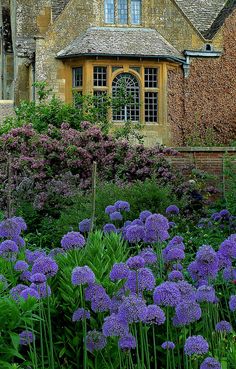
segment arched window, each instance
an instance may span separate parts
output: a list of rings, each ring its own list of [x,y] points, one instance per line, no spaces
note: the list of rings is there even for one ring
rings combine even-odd
[[[114,79],[112,83],[112,93],[113,97],[116,97],[116,100],[121,102],[122,106],[118,105],[118,107],[113,107],[113,121],[123,122],[126,121],[140,122],[140,88],[139,83],[136,77],[130,73],[119,73]],[[125,102],[122,104],[122,99]]]

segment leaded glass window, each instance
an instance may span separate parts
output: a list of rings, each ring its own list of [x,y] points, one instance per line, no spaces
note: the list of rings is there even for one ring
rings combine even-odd
[[[158,120],[158,93],[156,92],[145,92],[145,122],[150,123],[156,123]]]
[[[121,122],[128,121],[139,122],[140,116],[140,90],[139,83],[136,77],[129,73],[119,73],[114,79],[112,83],[112,93],[113,97],[120,99],[124,99],[124,104],[117,108],[113,108],[113,120]]]
[[[105,23],[107,23],[111,24],[115,23],[115,13],[114,0],[105,0],[105,5],[104,9],[105,15]]]
[[[121,24],[127,24],[128,22],[128,0],[118,0],[118,23]]]
[[[82,67],[77,67],[72,69],[73,79],[73,88],[75,88],[82,87],[83,83],[83,72]]]
[[[141,0],[131,0],[131,24],[141,24]]]
[[[94,86],[97,87],[103,87],[107,85],[107,68],[105,67],[94,67]]]
[[[158,82],[158,69],[156,68],[145,68],[145,88],[157,88]]]

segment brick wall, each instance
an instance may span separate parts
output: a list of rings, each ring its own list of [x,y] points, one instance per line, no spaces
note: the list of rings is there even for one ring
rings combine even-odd
[[[13,101],[11,100],[0,100],[0,124],[2,123],[4,119],[8,116],[10,116],[14,115]]]

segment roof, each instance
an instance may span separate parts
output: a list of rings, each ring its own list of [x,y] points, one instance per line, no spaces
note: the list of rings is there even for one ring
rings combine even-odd
[[[57,55],[58,58],[67,58],[85,55],[108,56],[148,57],[175,58],[184,59],[183,55],[176,49],[155,30],[147,28],[108,27],[90,27],[85,33],[78,37],[69,45],[64,49],[60,51]]]
[[[176,3],[185,15],[190,21],[193,25],[204,37],[209,39],[213,37],[217,31],[223,24],[226,18],[236,7],[236,0],[175,0]]]

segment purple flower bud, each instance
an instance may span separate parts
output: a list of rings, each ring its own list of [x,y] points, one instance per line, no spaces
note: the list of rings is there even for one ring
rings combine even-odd
[[[116,211],[110,214],[110,220],[113,221],[121,221],[123,218],[121,213],[117,211]]]
[[[88,232],[90,232],[91,226],[91,219],[87,219],[89,218],[82,220],[79,224],[79,231],[83,233]]]
[[[35,341],[35,337],[33,333],[31,331],[25,330],[26,331],[22,331],[19,335],[20,341],[20,345],[26,346],[29,345]]]
[[[221,321],[217,323],[215,327],[215,330],[218,332],[224,333],[228,333],[232,332],[232,327],[230,323],[226,321]]]
[[[220,363],[215,359],[211,357],[207,357],[209,358],[206,358],[200,366],[200,369],[222,369],[222,367]]]
[[[166,341],[160,346],[165,350],[173,350],[175,348],[175,344],[171,341]]]
[[[232,295],[230,298],[229,305],[230,310],[234,312],[235,310],[236,312],[236,295]]]
[[[105,225],[104,224],[103,231],[105,234],[107,233],[111,233],[112,232],[117,233],[117,229],[116,229],[115,225],[109,223]]]

